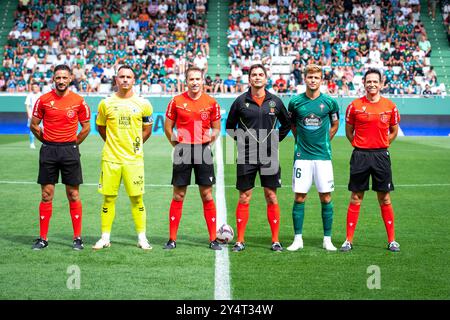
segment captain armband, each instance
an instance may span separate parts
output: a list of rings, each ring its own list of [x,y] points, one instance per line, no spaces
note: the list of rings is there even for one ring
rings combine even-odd
[[[339,114],[337,113],[332,113],[331,116],[331,121],[333,122],[338,120],[339,118]]]
[[[142,117],[143,124],[144,124],[148,125],[153,123],[153,117],[151,116],[146,116]]]

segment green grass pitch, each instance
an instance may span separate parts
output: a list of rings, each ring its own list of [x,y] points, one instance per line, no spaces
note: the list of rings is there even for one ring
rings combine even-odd
[[[122,187],[118,200],[112,234],[112,247],[101,251],[89,249],[100,236],[100,209],[102,198],[96,189],[99,175],[102,141],[98,136],[89,136],[81,148],[85,186],[80,187],[83,206],[83,235],[86,249],[75,253],[71,248],[72,227],[63,185],[57,184],[49,233],[49,247],[39,252],[31,250],[32,241],[38,236],[38,209],[41,188],[36,183],[39,150],[28,149],[28,137],[24,135],[3,135],[0,140],[0,299],[149,299],[156,300],[189,299],[214,300],[215,253],[207,248],[208,240],[199,194],[195,185],[189,187],[181,221],[177,249],[169,252],[161,249],[168,237],[168,211],[171,198],[171,148],[163,136],[152,136],[145,146],[146,192],[144,199],[147,210],[147,232],[154,249],[148,252],[138,249],[128,199]],[[270,234],[262,188],[256,186],[250,208],[250,217],[246,234],[247,250],[237,253],[229,252],[231,299],[284,299],[448,299],[450,291],[449,257],[450,245],[450,231],[448,199],[450,194],[450,138],[400,137],[391,146],[395,189],[392,196],[396,220],[396,234],[402,250],[399,254],[386,251],[386,236],[375,192],[366,192],[354,241],[354,250],[348,254],[327,252],[321,248],[322,226],[318,196],[314,187],[307,198],[304,228],[304,249],[300,251],[276,253],[270,251]],[[344,137],[338,137],[332,142],[335,179],[333,241],[338,248],[345,238],[345,223],[349,194],[347,187],[351,147]],[[278,192],[281,211],[280,240],[286,248],[293,239],[291,174],[293,139],[289,137],[282,142],[280,152],[283,186]],[[235,168],[233,164],[225,164],[225,185],[228,222],[235,228],[234,215],[238,194],[235,188]],[[67,283],[71,275],[71,265],[80,269],[80,289],[69,289]],[[379,270],[379,289],[369,289],[367,285],[373,275],[373,266]]]

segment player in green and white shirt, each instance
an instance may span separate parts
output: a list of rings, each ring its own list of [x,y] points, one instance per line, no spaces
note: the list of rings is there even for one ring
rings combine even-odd
[[[312,63],[305,68],[305,76],[306,92],[293,97],[289,103],[288,109],[291,114],[292,130],[296,141],[295,146],[292,187],[295,194],[295,199],[292,212],[295,236],[292,245],[286,249],[290,251],[295,251],[303,247],[302,232],[306,197],[313,181],[318,191],[321,204],[324,233],[323,248],[329,251],[337,250],[331,242],[331,232],[333,217],[333,204],[331,198],[331,193],[334,189],[334,179],[331,158],[331,140],[337,132],[339,125],[339,107],[337,101],[333,98],[320,92],[323,75],[321,67]]]

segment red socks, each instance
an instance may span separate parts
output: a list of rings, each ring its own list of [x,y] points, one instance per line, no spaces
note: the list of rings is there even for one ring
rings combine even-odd
[[[50,219],[52,215],[52,202],[41,202],[39,207],[40,223],[40,238],[47,240],[47,236],[48,232]],[[73,202],[69,202],[70,210],[74,234],[74,238],[81,236],[82,216],[82,204],[80,200]]]
[[[40,220],[39,218],[40,224],[40,238],[46,240],[47,240],[48,229],[49,227],[49,222],[52,215],[52,202],[41,202],[39,206],[39,210]]]
[[[279,242],[279,237],[278,239],[279,231],[280,210],[278,204],[268,204],[267,207],[267,218],[270,225],[272,236],[272,242]]]
[[[169,239],[175,241],[177,238],[177,233],[182,214],[183,201],[177,201],[173,199],[170,206],[169,217],[169,224],[170,232]],[[209,234],[210,242],[216,238],[216,208],[213,200],[203,202],[203,208],[205,220],[207,224]]]
[[[209,234],[210,241],[215,240],[216,238],[216,209],[215,204],[213,200],[211,200],[203,202],[203,206],[204,216],[207,226]]]
[[[69,201],[70,211],[72,222],[74,234],[74,238],[80,237],[81,236],[82,218],[82,204],[80,200],[76,201]]]
[[[246,227],[249,217],[249,204],[242,204],[238,202],[238,204],[236,210],[236,214],[237,234],[237,242],[244,242],[244,236]]]
[[[382,216],[385,226],[388,237],[388,242],[391,242],[395,240],[394,219],[394,214],[393,209],[391,204],[382,204],[384,205],[380,205]]]
[[[347,235],[346,236],[347,241],[352,242],[353,240],[355,230],[358,220],[360,209],[360,205],[358,205],[350,203],[348,207],[347,216],[347,222],[346,231]]]
[[[177,201],[173,199],[170,206],[169,216],[170,240],[174,240],[174,242],[177,238],[177,233],[182,213],[183,201]]]

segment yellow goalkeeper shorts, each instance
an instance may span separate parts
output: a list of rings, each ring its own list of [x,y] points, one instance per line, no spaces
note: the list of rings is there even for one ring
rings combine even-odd
[[[101,169],[102,169],[99,181],[98,190],[102,195],[118,195],[120,184],[122,180],[126,190],[126,191],[129,196],[137,196],[145,193],[144,172],[144,163],[130,164],[122,164],[106,161],[102,161]]]

